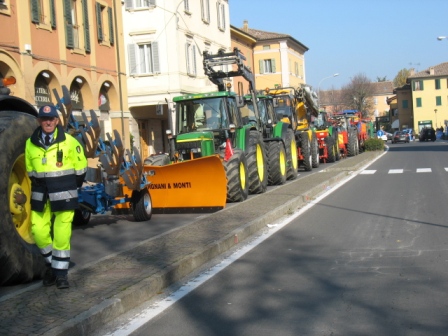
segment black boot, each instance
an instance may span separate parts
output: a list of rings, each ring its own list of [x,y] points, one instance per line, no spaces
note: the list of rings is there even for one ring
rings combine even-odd
[[[71,287],[70,286],[67,277],[67,275],[58,275],[56,279],[56,287],[59,289],[63,289]]]
[[[43,285],[46,286],[51,286],[55,284],[56,282],[56,276],[55,276],[51,267],[52,266],[47,266],[47,268],[43,278]]]

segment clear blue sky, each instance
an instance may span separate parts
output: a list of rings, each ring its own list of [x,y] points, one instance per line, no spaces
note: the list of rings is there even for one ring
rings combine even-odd
[[[229,0],[230,14],[230,24],[241,29],[244,20],[248,20],[250,28],[290,35],[310,49],[305,54],[306,82],[317,90],[320,81],[320,90],[339,89],[350,82],[350,78],[363,72],[371,81],[377,81],[377,77],[385,77],[392,81],[402,68],[414,68],[421,71],[444,62],[448,62],[448,40],[437,41],[437,36],[448,36],[448,0],[310,0],[306,1],[298,0]],[[322,80],[334,74],[339,72],[339,76]]]

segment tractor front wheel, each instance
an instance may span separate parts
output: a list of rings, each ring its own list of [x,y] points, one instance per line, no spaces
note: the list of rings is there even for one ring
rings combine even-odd
[[[303,158],[303,164],[305,171],[311,171],[312,169],[312,157],[310,140],[307,132],[303,132],[300,134],[301,140],[301,150]]]
[[[325,139],[325,144],[327,148],[327,161],[328,163],[332,163],[335,162],[336,152],[335,154],[334,140],[335,139],[330,136],[327,136]]]
[[[285,145],[287,161],[287,180],[293,180],[297,178],[298,174],[298,156],[297,145],[294,133],[292,129],[288,129],[285,136]]]
[[[312,168],[318,168],[320,164],[319,145],[316,133],[312,131],[311,146],[312,166]]]
[[[266,191],[268,182],[267,165],[267,160],[265,146],[261,134],[256,130],[254,131],[250,131],[249,147],[246,155],[248,172],[249,186],[249,193],[254,194],[264,193]]]
[[[235,149],[233,154],[227,162],[225,162],[224,167],[226,172],[227,182],[227,202],[240,202],[246,200],[248,196],[248,184],[246,180],[247,176],[247,163],[246,158],[242,150]]]

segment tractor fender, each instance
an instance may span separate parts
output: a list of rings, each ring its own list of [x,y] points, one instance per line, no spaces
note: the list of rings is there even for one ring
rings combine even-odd
[[[6,95],[0,95],[0,113],[3,111],[18,111],[29,114],[37,118],[38,113],[35,107],[25,100],[18,97]]]

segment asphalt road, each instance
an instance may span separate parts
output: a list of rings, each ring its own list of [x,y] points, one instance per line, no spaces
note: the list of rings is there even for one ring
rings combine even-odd
[[[447,201],[448,191],[448,147],[446,143],[416,143],[390,145],[389,152],[345,184],[269,238],[147,323],[133,335],[371,335],[446,335],[448,331],[448,275],[446,270],[448,261]]]

